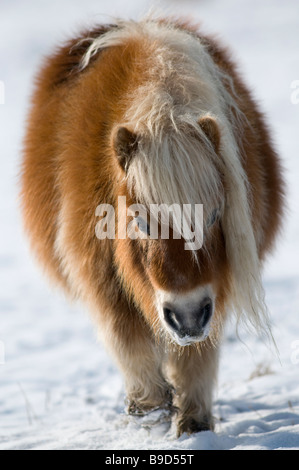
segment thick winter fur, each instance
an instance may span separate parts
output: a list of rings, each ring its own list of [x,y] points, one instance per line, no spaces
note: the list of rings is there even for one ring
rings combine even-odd
[[[47,59],[38,78],[26,135],[22,176],[22,199],[25,227],[30,237],[33,249],[50,276],[72,295],[83,299],[89,305],[101,337],[115,357],[125,377],[129,412],[142,413],[157,407],[175,409],[179,434],[213,428],[212,411],[212,393],[217,371],[218,347],[224,322],[230,311],[260,332],[269,333],[270,328],[261,279],[261,262],[272,247],[279,228],[283,207],[283,183],[278,158],[272,146],[264,119],[240,77],[228,53],[215,41],[185,24],[162,21],[146,20],[141,22],[125,21],[82,34]],[[128,205],[139,201],[149,208],[151,203],[204,204],[204,244],[201,250],[189,251],[184,249],[184,240],[116,239],[98,240],[95,235],[96,207],[103,202],[117,207],[118,196],[126,196]],[[186,310],[208,295],[213,301],[213,314],[207,335],[199,341],[178,343],[163,319],[163,305],[170,300]],[[209,219],[216,209],[218,216],[210,227]],[[196,224],[191,215],[187,223]],[[172,227],[177,227],[174,215]]]

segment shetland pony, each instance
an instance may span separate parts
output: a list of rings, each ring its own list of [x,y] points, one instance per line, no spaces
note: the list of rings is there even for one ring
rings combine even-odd
[[[51,278],[74,297],[83,299],[89,307],[101,337],[116,360],[125,378],[128,412],[141,415],[157,408],[167,408],[176,421],[178,435],[213,429],[212,407],[213,387],[217,374],[218,351],[226,318],[230,312],[260,333],[271,334],[261,279],[261,264],[272,247],[280,225],[283,208],[283,182],[279,160],[272,145],[264,118],[239,75],[229,53],[214,40],[185,23],[149,19],[138,22],[119,21],[112,25],[99,27],[71,41],[46,60],[37,81],[25,140],[22,173],[22,203],[25,228],[29,235],[33,250]],[[150,213],[152,204],[203,204],[203,247],[187,251],[184,238],[171,236],[180,224],[174,213],[169,219],[170,236],[152,238],[147,220],[134,214],[130,217],[119,214],[117,202],[121,196],[128,206],[139,203]],[[99,239],[94,232],[99,220],[97,208],[100,204],[110,205],[116,212],[116,235]],[[141,235],[134,238],[117,236],[119,223],[135,225],[135,232]],[[187,221],[194,227],[197,215],[193,212]]]

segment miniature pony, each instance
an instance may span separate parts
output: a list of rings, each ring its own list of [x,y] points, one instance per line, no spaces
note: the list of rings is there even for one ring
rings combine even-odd
[[[22,202],[25,228],[30,237],[32,248],[50,277],[74,297],[85,301],[92,314],[100,336],[115,359],[124,375],[129,413],[141,415],[157,408],[169,409],[176,422],[178,435],[213,429],[212,405],[223,327],[229,314],[233,313],[259,333],[270,334],[270,326],[261,279],[261,264],[273,245],[280,227],[283,210],[283,180],[279,159],[272,145],[264,118],[236,70],[228,52],[213,39],[203,35],[187,23],[147,19],[139,22],[122,21],[87,32],[71,41],[46,60],[37,81],[25,140],[22,173]],[[189,212],[172,210],[168,218],[169,237],[161,237],[162,207],[183,207],[184,203],[192,208]],[[192,229],[202,227],[202,245],[193,247],[182,228],[184,224]],[[104,230],[109,206],[114,210],[113,233]],[[155,237],[151,236],[152,225],[148,220],[154,207],[158,208],[155,218],[158,229]],[[128,236],[129,226],[135,236]],[[203,211],[194,210],[200,204]],[[125,210],[120,211],[119,200]]]

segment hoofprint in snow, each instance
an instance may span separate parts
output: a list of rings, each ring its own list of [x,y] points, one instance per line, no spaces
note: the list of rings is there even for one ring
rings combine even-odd
[[[0,81],[4,83],[5,97],[0,106],[1,141],[0,204],[1,213],[0,277],[1,292],[0,309],[0,449],[163,449],[167,450],[224,449],[299,449],[299,327],[298,323],[299,297],[298,239],[299,225],[296,204],[299,198],[296,130],[299,124],[299,106],[291,98],[293,81],[298,79],[298,6],[296,0],[291,0],[286,4],[273,0],[271,7],[256,0],[246,0],[238,6],[233,0],[192,2],[184,1],[184,13],[190,10],[195,18],[203,19],[209,30],[220,32],[225,40],[234,49],[248,80],[269,116],[277,146],[287,169],[290,215],[286,221],[286,230],[277,246],[277,251],[267,265],[264,277],[268,304],[272,318],[274,335],[279,351],[279,357],[258,339],[240,330],[237,337],[234,324],[228,326],[220,363],[220,375],[214,403],[216,430],[176,439],[167,415],[158,410],[142,418],[128,417],[124,410],[124,389],[121,377],[108,355],[97,342],[91,322],[81,305],[71,305],[58,293],[51,290],[32,261],[22,234],[17,205],[17,177],[23,126],[34,74],[44,54],[48,53],[66,35],[71,36],[78,26],[104,21],[98,12],[135,17],[148,8],[148,2],[129,1],[126,6],[117,1],[109,10],[97,0],[91,0],[78,4],[69,0],[53,1],[40,7],[36,0],[16,1],[1,6],[0,29],[7,39],[0,44],[1,72]]]

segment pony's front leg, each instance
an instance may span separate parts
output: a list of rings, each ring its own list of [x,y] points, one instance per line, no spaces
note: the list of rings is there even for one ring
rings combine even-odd
[[[214,429],[214,425],[212,413],[213,390],[216,379],[218,367],[218,349],[209,344],[199,344],[195,346],[188,346],[178,353],[173,353],[169,356],[168,365],[168,372],[170,380],[175,389],[175,395],[174,404],[178,410],[176,421],[177,427],[177,435],[179,436],[185,432],[189,434]]]
[[[172,410],[172,388],[163,376],[161,369],[161,358],[159,353],[148,339],[144,338],[144,341],[141,347],[137,347],[136,353],[131,354],[131,351],[123,351],[124,367],[122,367],[125,378],[127,401],[127,410],[129,414],[142,415],[150,411],[157,409],[163,409]]]
[[[163,376],[161,368],[162,365],[163,353],[155,344],[150,330],[138,316],[129,322],[128,317],[123,325],[120,320],[112,322],[105,328],[106,343],[108,348],[115,358],[118,365],[124,377],[125,382],[127,410],[129,414],[142,415],[150,411],[158,408],[171,409],[172,403],[172,391],[170,386]],[[108,336],[109,342],[106,341]]]

